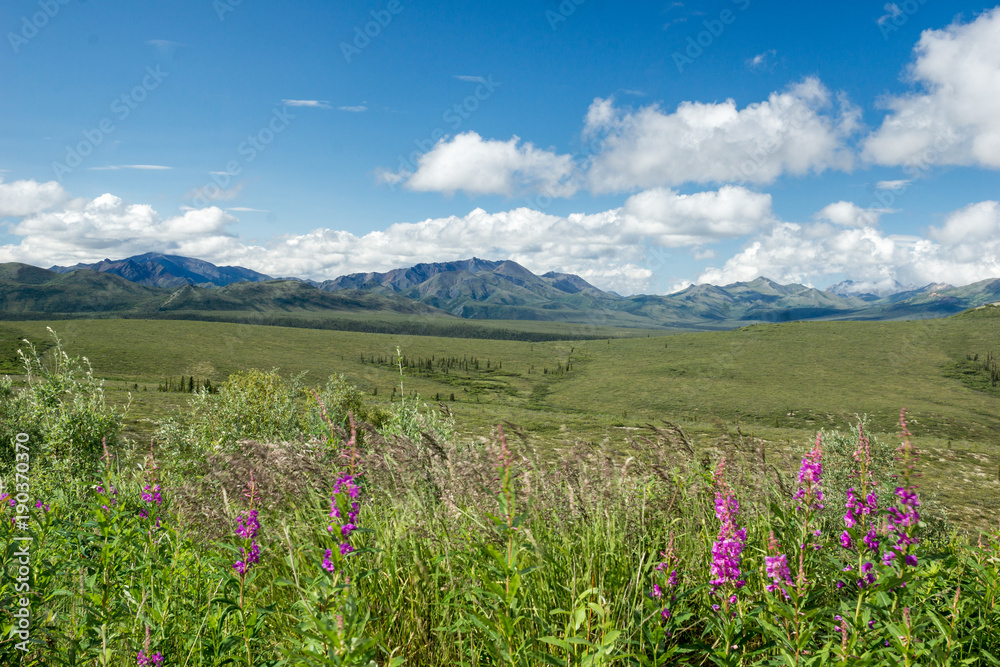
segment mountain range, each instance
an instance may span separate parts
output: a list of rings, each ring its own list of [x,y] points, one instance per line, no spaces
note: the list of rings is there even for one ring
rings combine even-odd
[[[537,275],[513,261],[494,261],[476,258],[451,262],[423,263],[382,273],[357,273],[322,282],[275,278],[241,267],[220,267],[202,260],[152,252],[120,260],[45,269],[17,263],[0,264],[0,316],[9,319],[47,315],[194,317],[208,320],[222,313],[308,314],[314,318],[335,313],[420,315],[455,320],[531,320],[646,328],[727,329],[751,323],[816,319],[852,319],[879,320],[939,317],[1000,300],[1000,278],[961,287],[937,284],[911,289],[898,285],[879,291],[868,285],[845,281],[824,291],[798,284],[782,285],[765,278],[722,286],[697,284],[673,294],[624,296],[601,290],[575,275],[553,272]]]

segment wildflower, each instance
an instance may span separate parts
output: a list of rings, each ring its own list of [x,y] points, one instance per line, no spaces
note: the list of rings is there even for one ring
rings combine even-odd
[[[96,488],[96,492],[99,494],[104,494],[109,496],[111,504],[113,505],[117,504],[116,498],[117,494],[117,490],[114,486],[109,484],[109,489],[107,492],[102,486],[98,485]],[[109,506],[102,504],[102,508],[106,511],[110,511]]]
[[[676,600],[674,592],[678,584],[678,572],[674,565],[680,561],[675,554],[673,532],[671,531],[667,548],[665,551],[661,551],[661,561],[653,569],[662,576],[669,568],[670,572],[666,579],[665,585],[669,593],[669,601],[672,602]],[[659,600],[666,596],[666,593],[658,582],[654,582],[653,588],[650,593],[651,599]],[[664,607],[661,611],[661,615],[662,619],[667,620],[672,616],[672,612],[668,607]]]
[[[243,539],[244,543],[241,549],[241,560],[236,561],[232,566],[242,579],[253,565],[258,564],[260,557],[260,548],[254,539],[257,537],[260,526],[258,518],[258,512],[254,507],[259,498],[256,484],[252,471],[247,486],[247,491],[243,494],[248,500],[248,508],[240,512],[237,517],[237,527],[236,534]]]
[[[360,489],[355,480],[355,475],[345,474],[336,480],[331,498],[331,507],[330,518],[338,520],[328,525],[328,531],[339,533],[344,540],[340,545],[340,553],[345,556],[354,550],[349,541],[350,536],[357,528],[356,522],[359,514],[360,506],[358,499],[360,495]],[[346,517],[342,517],[338,499],[340,495],[345,496],[347,507]]]
[[[150,649],[151,631],[149,626],[146,626],[145,637],[143,649],[138,651],[136,659],[138,667],[161,667],[164,659],[163,655],[159,651],[150,655]]]
[[[821,486],[822,463],[821,432],[817,437],[814,447],[802,460],[799,476],[799,487],[794,497],[799,504],[796,509],[802,510],[804,506],[807,511],[824,509],[822,503],[824,496]]]
[[[891,535],[896,540],[883,558],[883,562],[888,565],[899,555],[903,556],[902,563],[906,566],[917,566],[917,556],[909,551],[920,541],[914,534],[921,518],[918,509],[920,504],[916,490],[916,485],[912,483],[913,469],[918,455],[910,440],[904,407],[900,414],[903,442],[897,450],[903,469],[903,484],[895,488],[896,505],[888,509],[888,522]]]
[[[324,559],[322,564],[323,568],[330,572],[335,572],[336,570],[335,565],[331,559],[332,555],[332,549],[327,549],[325,555]]]
[[[160,505],[162,502],[161,489],[158,484],[154,485],[146,484],[141,495],[143,501],[147,503]]]
[[[159,651],[151,655],[146,654],[143,650],[140,650],[137,655],[137,665],[140,667],[159,667],[163,664],[164,657]]]
[[[42,500],[37,500],[35,506],[36,508],[41,509],[48,514],[49,510],[49,505],[47,504],[43,504]],[[1,502],[3,500],[1,499],[0,499]]]
[[[769,551],[775,555],[765,557],[765,568],[766,576],[773,581],[765,587],[770,593],[780,589],[786,598],[790,598],[786,587],[792,585],[789,568],[786,555],[780,552],[780,546],[775,536],[773,531],[769,534],[768,547]]]
[[[787,556],[783,553],[773,556],[765,556],[765,566],[766,576],[774,582],[766,586],[768,591],[772,592],[781,588],[787,597],[787,591],[781,587],[787,585],[791,585],[790,571],[787,560]]]
[[[713,592],[721,586],[731,582],[738,590],[745,583],[741,578],[740,562],[746,539],[746,530],[737,525],[736,516],[739,512],[738,502],[726,485],[723,477],[725,460],[722,459],[716,472],[717,490],[715,500],[715,513],[720,522],[720,530],[712,548],[711,581]]]

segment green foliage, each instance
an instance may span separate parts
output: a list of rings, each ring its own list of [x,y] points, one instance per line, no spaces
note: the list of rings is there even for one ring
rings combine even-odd
[[[22,362],[26,386],[15,390],[9,378],[0,379],[0,463],[0,471],[13,462],[14,436],[19,432],[27,433],[39,449],[35,450],[39,460],[47,460],[69,469],[76,467],[90,468],[96,465],[103,451],[104,441],[114,445],[122,427],[123,417],[128,408],[120,410],[108,405],[105,396],[103,382],[95,377],[87,357],[71,357],[65,352],[57,335],[49,328],[54,344],[46,359],[28,340],[18,352]]]
[[[349,415],[353,415],[355,420],[365,422],[379,429],[383,426],[388,416],[383,408],[371,406],[365,400],[365,393],[349,383],[344,373],[329,377],[325,386],[319,392],[305,392],[305,406],[301,412],[299,426],[302,433],[311,436],[320,436],[328,433],[328,426],[323,414],[324,409],[329,420],[344,429],[349,429]],[[359,434],[359,445],[364,443],[364,434]]]
[[[296,399],[300,392],[300,378],[286,380],[276,371],[249,370],[234,374],[222,385],[217,396],[212,396],[204,389],[195,393],[190,403],[190,413],[183,421],[175,418],[166,422],[159,432],[160,439],[183,452],[195,452],[200,449],[219,450],[231,449],[241,439],[266,440],[286,440],[299,436],[299,413]]]

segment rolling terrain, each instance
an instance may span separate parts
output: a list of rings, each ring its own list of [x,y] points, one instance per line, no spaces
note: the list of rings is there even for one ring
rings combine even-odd
[[[805,320],[892,320],[936,318],[1000,300],[1000,280],[988,280],[965,286],[933,285],[880,295],[858,292],[856,287],[843,282],[824,291],[798,284],[782,285],[765,278],[723,286],[693,285],[675,294],[623,296],[596,288],[577,276],[552,271],[538,276],[512,261],[469,260],[420,264],[383,273],[352,274],[320,283],[295,279],[276,279],[239,267],[217,267],[201,260],[150,253],[122,260],[46,270],[21,264],[0,264],[0,317],[26,319],[58,315],[78,317],[141,317],[235,321],[303,327],[413,333],[418,329],[398,323],[398,315],[429,318],[422,328],[431,334],[492,336],[496,328],[477,324],[488,321],[557,322],[581,325],[571,338],[606,336],[608,327],[670,331],[727,330],[753,323]],[[382,324],[373,328],[360,323],[378,319]]]

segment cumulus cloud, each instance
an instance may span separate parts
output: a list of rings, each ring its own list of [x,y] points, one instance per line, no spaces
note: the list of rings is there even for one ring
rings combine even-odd
[[[0,218],[9,217],[20,217],[35,214],[63,203],[69,200],[69,196],[58,182],[52,181],[41,183],[31,180],[20,180],[5,184],[0,176]]]
[[[273,275],[326,279],[353,272],[393,269],[418,263],[462,259],[473,255],[512,259],[537,272],[558,270],[577,274],[603,288],[629,294],[647,290],[667,248],[689,247],[702,254],[705,245],[769,228],[773,223],[770,197],[734,185],[717,190],[684,195],[663,188],[629,197],[624,206],[592,214],[551,215],[528,207],[491,213],[477,207],[466,215],[395,224],[360,236],[343,230],[323,229],[277,237],[261,245],[247,244],[230,230],[236,218],[218,208],[188,209],[181,215],[163,219],[150,205],[127,204],[109,193],[91,201],[77,200],[60,210],[30,214],[12,228],[12,233],[23,237],[19,244],[0,246],[0,261],[21,261],[45,266],[120,257],[152,251],[197,257],[220,264],[238,264]]]
[[[575,168],[572,157],[537,148],[529,142],[522,143],[516,136],[507,141],[485,140],[475,132],[465,132],[450,138],[442,138],[430,150],[419,157],[414,172],[381,172],[380,178],[383,182],[394,183],[402,182],[410,190],[443,192],[450,195],[459,190],[471,195],[503,195],[510,196],[529,191],[543,191],[553,196],[570,196],[577,188],[571,181]]]
[[[225,228],[237,219],[216,207],[187,211],[181,215],[162,219],[151,206],[143,204],[127,204],[114,195],[105,194],[92,200],[74,200],[58,210],[38,212],[27,216],[9,229],[11,234],[23,237],[19,244],[0,246],[0,261],[17,261],[47,266],[54,264],[72,264],[82,261],[93,261],[112,255],[120,257],[152,251],[169,251],[191,241],[215,237],[233,237]]]
[[[882,213],[892,212],[890,209],[872,208],[865,209],[851,202],[845,201],[839,201],[828,205],[815,214],[816,219],[825,220],[844,227],[853,227],[876,226]]]
[[[721,284],[751,280],[762,275],[783,283],[796,282],[811,284],[831,275],[842,274],[878,288],[891,286],[896,281],[905,285],[921,285],[944,282],[959,285],[1000,277],[1000,205],[995,201],[985,201],[970,205],[952,213],[941,228],[931,228],[929,238],[887,234],[871,225],[847,228],[822,222],[809,224],[783,222],[776,225],[767,233],[754,239],[721,266],[704,271],[697,281]]]
[[[738,186],[725,186],[716,191],[701,192],[684,196],[668,189],[652,189],[632,196],[625,202],[623,230],[650,239],[663,247],[695,246],[728,238],[738,238],[758,231],[773,222],[770,195],[757,193]]]
[[[888,98],[884,104],[890,110],[881,126],[865,140],[862,155],[868,161],[884,165],[900,165],[920,169],[936,164],[971,165],[996,169],[1000,167],[1000,97],[996,94],[1000,84],[1000,6],[982,14],[970,23],[956,23],[943,29],[924,31],[914,50],[915,57],[907,76],[918,89],[910,94]]]
[[[653,105],[632,112],[616,109],[611,100],[596,99],[588,111],[584,134],[599,142],[588,171],[588,184],[594,192],[612,192],[685,183],[736,182],[769,183],[784,174],[799,175],[831,169],[850,170],[854,157],[844,140],[858,128],[860,111],[841,97],[836,105],[830,92],[818,79],[808,78],[783,92],[772,93],[767,100],[739,109],[731,99],[721,103],[683,102],[670,114]]]

